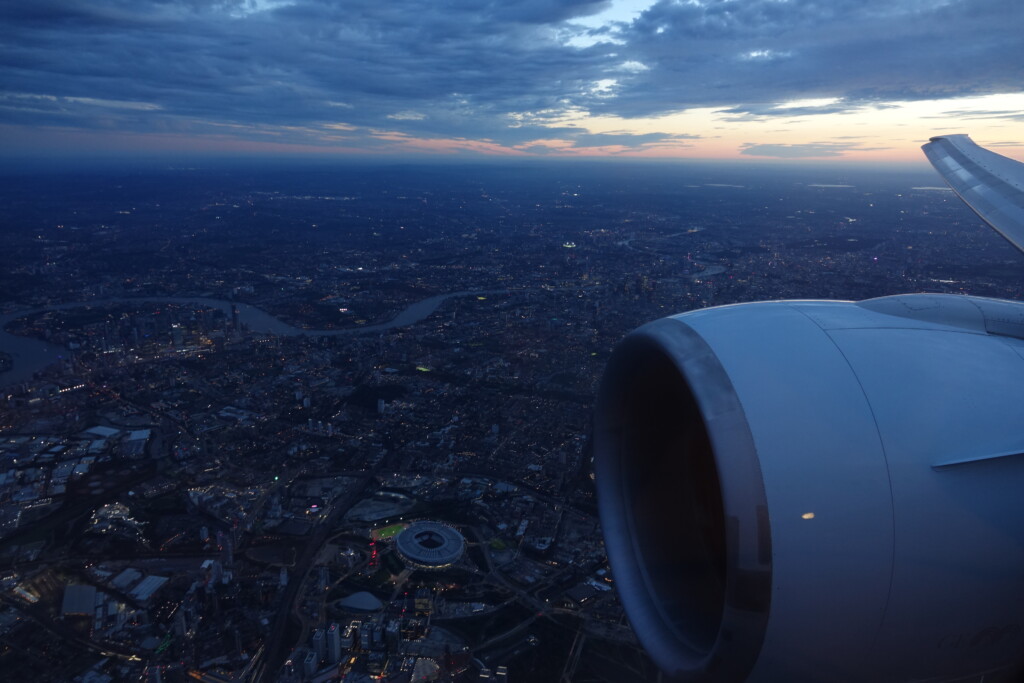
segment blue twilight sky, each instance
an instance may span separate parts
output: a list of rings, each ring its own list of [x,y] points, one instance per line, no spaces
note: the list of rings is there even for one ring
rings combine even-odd
[[[230,154],[387,155],[635,156],[706,158],[834,158],[890,160],[919,158],[918,146],[933,133],[962,132],[1019,157],[1024,141],[1024,3],[1019,0],[443,0],[415,2],[408,0],[0,0],[0,158]]]

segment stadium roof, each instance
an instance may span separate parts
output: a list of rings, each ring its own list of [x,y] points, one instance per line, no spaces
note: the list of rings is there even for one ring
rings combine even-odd
[[[420,568],[433,569],[446,567],[457,561],[463,555],[465,544],[463,536],[454,528],[440,522],[428,521],[420,521],[412,524],[396,537],[396,546],[399,554],[409,565]]]

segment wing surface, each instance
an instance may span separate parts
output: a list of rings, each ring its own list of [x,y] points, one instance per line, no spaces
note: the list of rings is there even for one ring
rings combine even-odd
[[[980,147],[965,134],[955,134],[933,137],[922,148],[929,160],[951,188],[965,203],[987,223],[1020,250],[1024,251],[1024,164]]]

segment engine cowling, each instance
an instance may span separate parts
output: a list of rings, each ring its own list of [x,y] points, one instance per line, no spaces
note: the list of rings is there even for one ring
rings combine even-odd
[[[617,590],[638,638],[664,672],[680,681],[947,681],[974,675],[1018,675],[1024,654],[1024,304],[948,295],[907,295],[858,302],[778,302],[745,304],[695,311],[653,322],[630,334],[614,351],[602,380],[595,423],[595,465],[600,515]]]

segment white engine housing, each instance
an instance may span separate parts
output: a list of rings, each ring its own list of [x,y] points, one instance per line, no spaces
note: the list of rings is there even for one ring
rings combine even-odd
[[[1024,304],[948,295],[907,295],[854,303],[809,301],[744,304],[696,311],[656,321],[633,332],[616,348],[603,379],[595,423],[595,466],[602,524],[617,589],[640,641],[664,671],[682,681],[949,681],[972,675],[1020,672],[1024,648]]]

